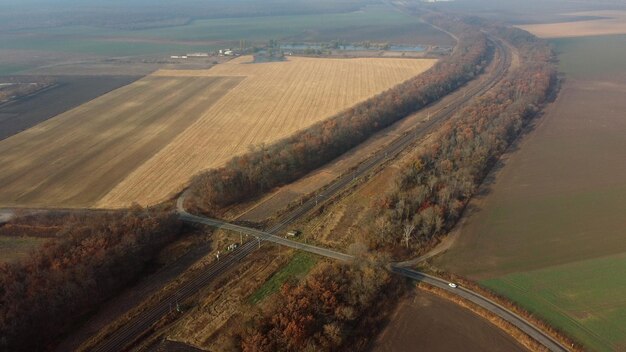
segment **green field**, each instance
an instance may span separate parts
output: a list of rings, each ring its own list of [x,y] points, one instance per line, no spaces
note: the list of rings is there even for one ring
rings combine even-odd
[[[190,45],[182,43],[159,43],[135,41],[133,38],[119,39],[95,38],[76,37],[59,35],[54,36],[43,33],[39,33],[30,37],[0,36],[0,46],[8,49],[31,50],[79,54],[83,54],[107,56],[131,56],[176,53],[185,53],[195,51],[209,51],[216,48],[215,46],[205,45]],[[90,28],[87,28],[82,32],[89,33]],[[78,32],[82,29],[76,29]]]
[[[521,140],[516,151],[510,154],[479,197],[473,201],[459,237],[452,248],[434,261],[435,266],[466,276],[508,297],[570,335],[590,350],[605,351],[626,351],[626,192],[626,120],[623,113],[626,109],[626,36],[555,39],[554,44],[560,54],[560,69],[567,74],[556,102],[549,107],[545,116],[538,120],[534,130]]]
[[[340,38],[344,35],[343,31],[362,26],[373,27],[394,27],[417,23],[416,18],[400,12],[386,6],[369,6],[360,11],[348,13],[313,15],[281,16],[215,19],[194,21],[189,25],[185,26],[128,32],[121,34],[146,38],[161,38],[173,40],[230,41],[238,41],[242,39],[254,41],[265,41],[271,39],[282,39],[301,35],[307,31],[315,32],[324,31],[330,31],[335,32],[335,38]],[[362,36],[360,40],[368,40],[368,36]]]
[[[432,41],[450,41],[447,37],[426,24],[421,23],[414,17],[398,11],[388,6],[377,5],[367,7],[357,12],[307,15],[250,17],[196,20],[186,25],[138,30],[127,30],[111,28],[80,26],[65,26],[53,28],[21,30],[0,35],[0,47],[8,49],[32,50],[110,56],[126,56],[177,53],[184,53],[194,51],[209,51],[221,47],[238,45],[241,39],[251,43],[264,43],[270,39],[277,39],[299,41],[327,41],[337,39],[353,42],[360,41],[374,41],[415,44]]]
[[[565,330],[578,338],[587,346],[595,350],[617,351],[626,349],[624,338],[626,334],[626,296],[624,295],[626,286],[626,253],[620,255],[562,265],[540,270],[507,275],[496,279],[486,280],[481,283],[486,286],[513,299],[532,312],[544,318],[553,325]]]
[[[307,273],[317,262],[316,258],[310,254],[305,252],[296,252],[288,264],[284,266],[270,277],[257,291],[250,296],[249,301],[252,303],[257,303],[272,294],[278,291],[282,285],[290,279],[300,277]]]

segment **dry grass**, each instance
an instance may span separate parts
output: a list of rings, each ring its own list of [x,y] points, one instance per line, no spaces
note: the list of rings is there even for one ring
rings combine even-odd
[[[570,37],[593,36],[603,35],[626,34],[626,11],[592,11],[590,12],[581,12],[568,14],[574,16],[597,16],[606,18],[583,21],[562,22],[556,23],[540,24],[524,25],[519,27],[543,38],[557,38]]]
[[[260,251],[256,251],[249,257],[245,259],[244,265],[240,265],[226,276],[210,285],[199,293],[197,301],[189,311],[174,324],[164,332],[168,339],[199,347],[207,351],[218,351],[231,350],[232,336],[241,331],[242,322],[249,321],[254,314],[258,313],[258,305],[251,306],[248,302],[248,298],[271,277],[274,272],[289,262],[293,251],[267,246]]]
[[[152,158],[138,168],[96,204],[100,207],[121,207],[136,201],[143,204],[151,204],[162,200],[183,187],[193,175],[203,170],[222,165],[233,156],[247,151],[250,146],[276,141],[312,124],[324,119],[424,71],[434,64],[434,60],[396,59],[345,59],[291,58],[286,62],[250,64],[251,57],[242,57],[225,64],[216,66],[207,71],[160,71],[155,74],[161,77],[187,77],[240,76],[246,79],[202,115],[195,123]]]

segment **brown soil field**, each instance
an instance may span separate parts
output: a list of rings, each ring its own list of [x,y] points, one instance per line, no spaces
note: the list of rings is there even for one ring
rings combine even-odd
[[[34,95],[5,104],[0,105],[0,140],[4,139],[29,128],[39,123],[80,105],[113,90],[131,83],[141,76],[54,76],[57,86]]]
[[[412,351],[503,351],[509,352],[526,350],[510,336],[486,320],[470,311],[431,293],[416,289],[406,298],[401,301],[391,319],[389,323],[373,344],[372,351],[378,352],[391,351],[395,352]]]
[[[96,207],[123,207],[135,202],[142,204],[151,204],[161,201],[182,188],[194,174],[206,169],[222,165],[234,156],[245,152],[252,146],[276,141],[312,124],[318,122],[422,72],[432,66],[435,60],[361,58],[357,59],[327,59],[291,57],[288,61],[258,64],[251,64],[251,57],[242,57],[204,71],[178,71],[162,70],[154,74],[154,77],[242,77],[243,81],[202,114],[199,119],[149,160],[136,169],[97,203]]]
[[[587,12],[578,12],[565,15],[576,17],[586,16],[593,17],[601,17],[601,19],[552,23],[523,25],[519,27],[532,33],[539,37],[546,38],[555,38],[572,37],[626,34],[626,11],[591,11]]]
[[[557,100],[548,110],[547,115],[539,120],[536,127],[518,146],[519,151],[506,155],[497,173],[491,175],[479,196],[470,205],[470,211],[455,245],[450,251],[436,262],[449,270],[477,279],[484,279],[509,273],[543,268],[550,266],[626,252],[624,209],[626,202],[626,121],[623,115],[626,105],[623,98],[626,93],[626,82],[592,81],[568,79]]]
[[[619,36],[584,38],[553,40],[562,52],[561,67],[567,68],[565,80],[557,99],[535,123],[534,128],[517,143],[488,177],[477,198],[472,200],[458,230],[458,237],[452,248],[432,262],[435,266],[467,277],[507,297],[579,342],[587,349],[599,351],[626,351],[626,280],[624,273],[626,262],[626,216],[626,122],[624,118],[626,89],[623,54],[615,56]],[[621,65],[604,65],[608,56],[617,61],[622,58]],[[585,54],[596,50],[595,60]]]
[[[4,165],[0,172],[0,203],[5,206],[56,207],[87,207],[92,205],[139,165],[147,160],[184,130],[224,94],[242,81],[237,77],[167,77],[149,76],[132,84],[116,90],[46,121],[25,131],[0,142],[0,164]]]

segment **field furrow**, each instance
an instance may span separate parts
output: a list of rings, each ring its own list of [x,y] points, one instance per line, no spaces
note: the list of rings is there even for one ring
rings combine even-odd
[[[422,72],[434,64],[435,60],[399,59],[329,59],[293,57],[283,62],[252,64],[250,57],[239,57],[225,64],[215,66],[208,70],[179,71],[163,70],[100,97],[0,142],[0,207],[91,207],[112,208],[125,207],[135,202],[144,205],[157,203],[177,192],[199,171],[222,165],[234,156],[246,152],[251,146],[273,142],[324,119]]]
[[[0,206],[50,206],[75,207],[90,206],[108,192],[134,169],[147,160],[188,126],[226,91],[235,86],[242,78],[224,78],[218,77],[185,79],[179,78],[149,77],[106,95],[5,140],[0,143],[0,161],[4,167],[0,171]]]
[[[97,203],[97,207],[110,208],[123,207],[135,201],[141,204],[154,204],[177,192],[196,174],[203,170],[221,165],[234,156],[246,152],[251,145],[272,142],[318,122],[422,72],[433,64],[435,60],[395,59],[326,59],[294,57],[285,62],[249,64],[250,58],[242,57],[225,64],[219,65],[207,71],[159,71],[155,76],[246,76],[245,80],[221,99],[191,126],[152,158],[135,170]]]

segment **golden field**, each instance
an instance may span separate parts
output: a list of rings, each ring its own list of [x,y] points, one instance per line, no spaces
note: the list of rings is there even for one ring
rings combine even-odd
[[[590,11],[588,12],[579,12],[567,14],[573,16],[585,16],[604,17],[599,19],[565,22],[541,24],[523,25],[519,27],[539,37],[546,38],[560,38],[571,37],[592,36],[607,35],[626,34],[626,11]]]
[[[198,114],[202,114],[226,92],[240,82],[241,78],[216,77],[210,78],[182,78],[149,76],[143,79],[109,93],[6,139],[0,142],[0,206],[57,207],[89,207],[106,194],[129,173],[151,157],[191,124]]]
[[[436,60],[373,58],[348,59],[292,58],[284,62],[252,64],[251,57],[241,57],[207,70],[174,71],[162,70],[134,83],[119,89],[0,142],[0,206],[83,207],[116,208],[128,206],[134,202],[144,205],[154,204],[180,191],[193,175],[208,168],[218,167],[234,156],[248,150],[249,146],[273,142],[341,111],[422,72],[432,66]]]

